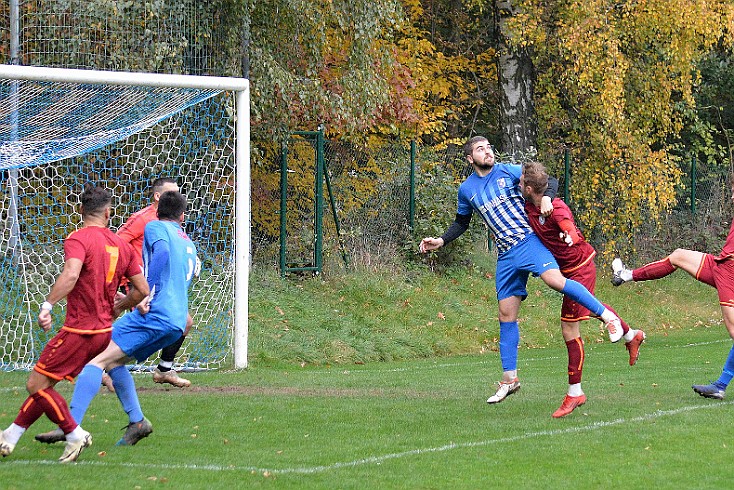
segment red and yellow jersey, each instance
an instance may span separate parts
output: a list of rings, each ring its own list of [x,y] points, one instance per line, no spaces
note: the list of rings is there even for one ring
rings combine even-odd
[[[721,252],[718,257],[714,257],[716,261],[721,261],[730,260],[734,259],[734,219],[730,225],[730,229],[724,245]]]
[[[73,332],[111,329],[113,318],[113,306],[116,292],[123,278],[143,273],[140,255],[125,241],[107,228],[91,226],[80,229],[70,234],[64,242],[65,261],[74,258],[80,260],[83,264],[75,286],[67,297],[67,308],[64,329]]]
[[[537,206],[526,200],[525,209],[531,226],[542,242],[550,251],[556,260],[562,273],[569,273],[593,261],[596,251],[585,239],[576,226],[571,210],[562,199],[557,198],[553,199],[553,213],[547,217],[541,216],[540,210]],[[560,236],[562,229],[560,223],[565,220],[569,220],[578,233],[580,241],[570,247]]]

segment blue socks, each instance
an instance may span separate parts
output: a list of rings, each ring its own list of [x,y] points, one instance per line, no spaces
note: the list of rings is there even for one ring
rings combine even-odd
[[[503,371],[513,371],[517,369],[517,364],[519,341],[520,336],[518,322],[500,322],[500,332],[499,349],[502,366]]]
[[[71,401],[69,405],[71,415],[80,426],[84,416],[92,400],[99,391],[103,374],[103,370],[95,366],[87,364],[77,377]]]
[[[726,390],[728,385],[734,377],[734,346],[732,346],[724,366],[722,373],[719,378],[714,384],[718,386],[721,390]]]
[[[604,305],[598,300],[581,284],[571,279],[566,279],[565,284],[561,292],[585,307],[597,316],[601,316],[606,309]]]
[[[144,418],[137,394],[133,378],[126,366],[122,365],[112,369],[108,373],[113,382],[116,394],[124,410],[128,414],[130,423],[140,422]]]

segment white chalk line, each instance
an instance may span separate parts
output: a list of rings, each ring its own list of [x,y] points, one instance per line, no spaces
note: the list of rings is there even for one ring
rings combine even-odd
[[[414,456],[439,453],[460,449],[469,449],[499,444],[519,442],[535,438],[581,433],[622,425],[648,421],[663,417],[672,416],[697,410],[725,407],[734,405],[734,401],[713,403],[704,405],[687,406],[669,410],[658,410],[652,413],[628,419],[620,418],[609,421],[597,422],[583,426],[531,432],[508,437],[461,443],[451,443],[436,447],[422,448],[347,461],[318,466],[286,468],[265,468],[254,466],[178,464],[128,463],[114,463],[99,461],[82,461],[75,464],[79,467],[96,466],[161,470],[195,470],[219,472],[230,471],[277,475],[322,473],[345,468],[351,468],[367,465],[379,465],[386,461]],[[15,466],[58,465],[58,462],[46,460],[12,460],[0,462],[0,466],[5,465]]]

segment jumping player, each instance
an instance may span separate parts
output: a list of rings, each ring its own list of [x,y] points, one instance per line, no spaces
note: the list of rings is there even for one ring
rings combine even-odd
[[[551,252],[556,259],[564,277],[577,281],[593,293],[597,276],[595,262],[596,251],[585,239],[576,225],[572,212],[563,200],[556,197],[553,201],[553,213],[545,218],[540,211],[541,200],[548,184],[548,176],[542,164],[531,161],[524,164],[520,184],[525,201],[525,207],[531,227],[541,241]],[[583,341],[580,334],[580,321],[587,320],[592,316],[589,310],[564,294],[561,310],[561,323],[562,333],[568,353],[568,392],[559,408],[551,415],[556,419],[567,415],[586,402],[586,396],[581,387],[583,365],[585,357]],[[626,348],[629,353],[629,365],[635,365],[639,355],[639,348],[645,338],[645,333],[641,330],[630,329],[626,322],[620,318]],[[605,304],[606,309],[615,312],[610,306]]]
[[[503,373],[497,392],[486,401],[497,404],[521,388],[517,373],[517,362],[519,342],[518,316],[520,304],[527,296],[526,284],[529,274],[539,275],[549,287],[573,298],[605,321],[612,341],[618,341],[622,335],[621,324],[616,315],[605,307],[578,282],[563,277],[553,256],[543,245],[530,227],[524,208],[524,200],[519,188],[521,165],[495,162],[494,153],[487,139],[476,135],[464,144],[464,155],[475,171],[459,186],[457,215],[455,220],[441,237],[427,237],[422,240],[419,247],[422,253],[440,248],[464,233],[469,225],[473,212],[477,212],[492,231],[498,252],[495,282],[499,307],[500,338],[499,347]],[[551,198],[556,196],[552,189],[551,195],[544,196],[542,209],[545,215],[552,211]]]

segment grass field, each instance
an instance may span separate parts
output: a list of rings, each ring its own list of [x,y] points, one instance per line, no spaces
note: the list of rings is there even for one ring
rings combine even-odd
[[[195,385],[188,391],[154,385],[148,374],[136,376],[142,405],[156,431],[134,447],[114,447],[126,422],[115,396],[102,391],[90,408],[83,425],[94,434],[94,445],[83,453],[78,464],[64,466],[55,462],[63,448],[34,442],[32,434],[52,428],[44,417],[23,437],[12,455],[0,461],[0,487],[4,489],[291,488],[438,488],[625,488],[731,488],[734,477],[734,426],[734,400],[714,401],[695,396],[689,385],[717,378],[731,343],[723,328],[704,328],[649,336],[637,365],[630,368],[623,344],[588,344],[584,383],[589,402],[564,419],[551,419],[566,390],[565,350],[559,347],[520,350],[521,391],[496,406],[484,403],[500,373],[497,353],[426,360],[332,366],[254,365],[245,371],[189,374]],[[0,427],[8,426],[24,398],[26,373],[16,372],[0,376]],[[70,398],[72,387],[64,382],[59,391]]]

